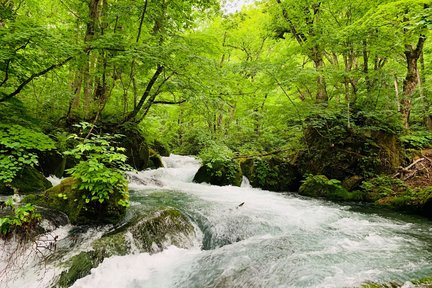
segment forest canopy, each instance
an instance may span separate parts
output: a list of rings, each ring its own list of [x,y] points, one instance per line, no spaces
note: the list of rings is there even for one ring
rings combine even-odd
[[[85,0],[4,0],[0,5],[0,118],[3,124],[18,125],[44,133],[54,140],[60,153],[67,151],[67,133],[77,133],[74,125],[84,122],[100,128],[91,130],[87,133],[118,133],[138,129],[148,143],[159,142],[174,152],[182,154],[200,154],[207,158],[220,153],[231,156],[294,150],[305,145],[305,124],[312,115],[337,115],[348,128],[359,125],[366,129],[385,130],[404,135],[423,135],[432,128],[431,48],[429,42],[432,25],[432,8],[427,0],[374,1],[343,1],[269,0],[257,1],[236,10],[234,2],[210,0]],[[430,141],[421,136],[417,141]]]

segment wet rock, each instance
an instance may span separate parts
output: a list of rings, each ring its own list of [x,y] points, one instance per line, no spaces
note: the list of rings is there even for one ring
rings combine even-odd
[[[248,178],[252,187],[260,188],[272,191],[297,191],[301,183],[300,184],[301,177],[296,166],[291,163],[289,159],[285,159],[281,157],[273,156],[269,156],[267,157],[262,157],[243,159],[240,164],[243,175]]]
[[[92,243],[92,250],[87,252],[83,252],[75,256],[64,264],[67,268],[61,274],[57,286],[62,287],[69,287],[77,280],[85,276],[90,274],[91,269],[97,267],[106,257],[119,256],[140,252],[156,253],[161,251],[170,245],[174,245],[181,248],[188,248],[192,247],[195,236],[195,231],[193,226],[187,217],[179,211],[171,207],[167,207],[149,213],[135,219],[123,226],[105,235]]]
[[[352,176],[358,176],[366,178],[375,176],[376,175],[393,173],[401,164],[401,146],[397,134],[387,127],[379,126],[384,124],[374,122],[360,113],[352,115],[351,122],[351,127],[347,125],[345,114],[340,113],[335,115],[316,115],[307,119],[304,134],[304,144],[308,148],[298,154],[297,163],[301,174],[325,175],[330,179],[337,179],[342,181]]]
[[[7,185],[0,183],[0,195],[11,195],[15,193],[22,194],[38,193],[44,191],[53,185],[45,178],[43,174],[36,170],[36,168],[28,166],[25,166],[18,174],[11,183]]]
[[[163,163],[160,155],[154,150],[150,148],[149,151],[149,155],[148,168],[155,169],[162,167],[163,167]]]

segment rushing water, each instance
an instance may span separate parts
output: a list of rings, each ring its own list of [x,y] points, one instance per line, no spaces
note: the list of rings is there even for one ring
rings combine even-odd
[[[145,206],[164,205],[175,206],[187,214],[203,233],[198,233],[197,246],[188,250],[171,247],[161,253],[152,255],[146,254],[113,257],[106,260],[88,276],[76,282],[73,287],[171,287],[175,288],[210,287],[354,287],[366,281],[398,281],[402,283],[410,279],[432,275],[432,226],[430,222],[413,218],[396,218],[396,214],[388,216],[357,212],[348,207],[317,200],[306,199],[287,194],[275,193],[252,188],[245,183],[244,187],[220,187],[190,182],[199,166],[197,161],[190,157],[172,156],[164,159],[166,168],[134,174],[130,187],[132,191],[133,209],[141,209]]]
[[[242,187],[222,187],[192,183],[192,179],[199,166],[199,162],[190,157],[174,155],[164,159],[165,168],[131,174],[130,188],[132,204],[130,214],[157,206],[172,206],[181,210],[194,222],[197,232],[196,246],[190,249],[182,249],[172,246],[160,253],[150,255],[146,253],[108,258],[87,276],[77,281],[72,287],[89,288],[119,288],[146,287],[150,288],[261,287],[355,287],[367,281],[396,281],[403,283],[408,280],[432,275],[432,223],[423,219],[403,216],[392,213],[385,215],[377,215],[358,207],[343,206],[323,201],[298,197],[288,193],[277,193],[251,188],[245,178]],[[58,269],[48,267],[42,282],[37,277],[24,275],[27,279],[19,279],[10,287],[48,287],[49,278],[59,274]],[[73,247],[72,255],[89,247],[88,242],[104,233],[100,231],[88,231],[85,238]],[[70,228],[60,228],[67,232]]]

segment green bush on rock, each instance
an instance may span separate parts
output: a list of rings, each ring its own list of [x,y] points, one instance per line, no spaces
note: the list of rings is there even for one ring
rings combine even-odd
[[[234,154],[227,146],[214,144],[201,151],[199,156],[203,162],[203,164],[194,177],[193,181],[199,183],[208,183],[214,185],[223,186],[227,185],[240,186],[242,181],[242,175],[239,163],[234,159]]]
[[[35,211],[35,208],[32,204],[28,203],[22,206],[17,206],[13,204],[12,199],[5,202],[5,208],[10,207],[12,211],[10,215],[0,218],[0,238],[7,238],[13,235],[17,235],[19,238],[27,240],[32,238],[36,229],[36,226],[41,219],[41,215]]]
[[[339,180],[335,179],[329,179],[323,175],[309,175],[300,187],[299,190],[299,194],[307,196],[316,197],[322,197],[326,199],[338,201],[357,201],[363,198],[362,194],[359,192],[350,192],[344,188]]]
[[[103,135],[98,135],[91,133],[93,127],[84,138],[74,134],[70,135],[79,143],[72,149],[64,153],[80,161],[77,165],[67,170],[73,176],[64,180],[57,186],[46,191],[41,195],[27,197],[26,201],[34,203],[44,207],[57,209],[66,213],[73,224],[106,223],[114,223],[120,220],[129,204],[129,196],[126,177],[123,173],[131,168],[125,163],[127,157],[123,154],[124,148],[112,146],[119,136]],[[89,123],[82,123],[78,126],[84,129],[89,127]]]
[[[38,163],[38,159],[36,151],[45,151],[55,149],[54,143],[49,137],[42,133],[24,127],[19,125],[12,125],[0,124],[0,193],[10,194],[14,189],[21,193],[37,192],[51,186],[48,181],[40,180],[44,177],[34,169],[32,167]]]
[[[81,141],[75,148],[64,153],[67,155],[72,155],[77,159],[81,159],[79,163],[74,167],[67,170],[77,182],[75,188],[82,191],[82,197],[86,203],[97,202],[102,203],[106,201],[113,201],[112,197],[117,200],[117,205],[128,207],[128,200],[127,181],[124,175],[125,171],[130,170],[129,166],[125,164],[127,157],[123,154],[124,148],[111,146],[111,142],[118,137],[109,135],[100,136],[91,134],[90,137],[82,138],[76,135],[71,136]]]

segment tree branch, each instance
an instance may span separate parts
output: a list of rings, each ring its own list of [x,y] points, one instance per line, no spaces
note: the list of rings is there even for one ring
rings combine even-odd
[[[47,68],[37,73],[33,74],[19,85],[14,92],[10,93],[11,94],[1,93],[3,98],[0,98],[0,102],[3,102],[8,100],[20,93],[23,88],[34,79],[39,77],[47,73],[52,70],[62,66],[72,59],[73,59],[72,55],[61,62],[60,63],[54,64]]]
[[[143,106],[145,101],[148,97],[150,94],[151,90],[153,87],[158,78],[163,71],[164,70],[164,66],[158,65],[157,68],[152,77],[148,83],[146,88],[138,104],[130,114],[126,117],[125,118],[122,123],[123,123],[127,122],[136,117],[139,112]]]
[[[181,104],[186,102],[186,100],[183,100],[179,101],[153,101],[153,104],[159,104],[172,105]]]
[[[9,72],[10,60],[10,58],[7,62],[5,73],[5,75],[4,80],[0,83],[0,87],[2,87],[7,81],[9,77]]]

